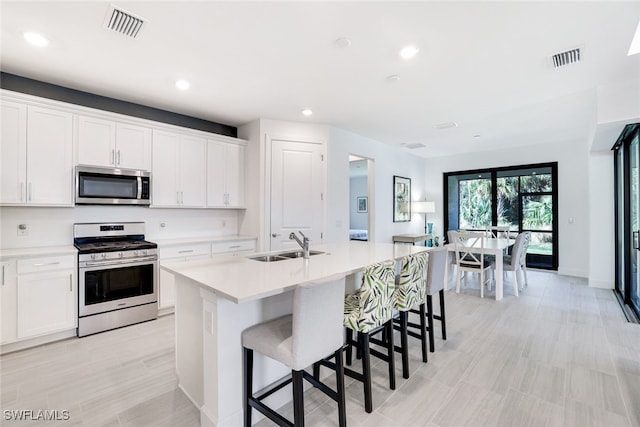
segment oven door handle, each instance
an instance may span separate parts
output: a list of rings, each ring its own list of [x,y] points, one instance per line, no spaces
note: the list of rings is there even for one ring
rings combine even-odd
[[[83,264],[88,267],[99,267],[104,266],[123,265],[127,265],[135,263],[146,262],[150,261],[153,262],[157,261],[157,257],[152,257],[142,258],[122,260],[92,262],[88,261]]]

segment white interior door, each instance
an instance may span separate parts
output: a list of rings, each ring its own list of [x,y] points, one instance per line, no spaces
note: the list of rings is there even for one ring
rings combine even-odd
[[[323,157],[321,144],[294,141],[272,140],[271,205],[270,250],[277,250],[298,247],[296,242],[289,239],[289,233],[300,231],[310,238],[311,246],[322,243],[324,218],[324,204],[322,190],[322,165]]]

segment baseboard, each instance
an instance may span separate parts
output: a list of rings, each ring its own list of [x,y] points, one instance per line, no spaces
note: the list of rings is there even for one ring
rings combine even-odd
[[[589,287],[603,289],[614,289],[614,285],[613,282],[606,280],[589,279],[588,283]]]
[[[61,340],[73,337],[77,337],[77,333],[76,328],[56,333],[32,338],[10,343],[4,344],[0,346],[0,354],[5,354],[26,349]]]
[[[576,277],[581,278],[588,279],[588,274],[585,272],[581,270],[571,269],[565,269],[559,268],[557,272],[560,275],[572,277]]]

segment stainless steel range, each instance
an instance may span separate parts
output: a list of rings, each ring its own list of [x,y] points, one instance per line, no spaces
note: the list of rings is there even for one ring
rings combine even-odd
[[[140,222],[125,222],[121,223],[94,223],[74,224],[74,244],[78,251],[79,288],[78,321],[78,337],[88,335],[157,318],[157,280],[158,274],[157,259],[157,244],[144,240],[144,232],[145,224]]]

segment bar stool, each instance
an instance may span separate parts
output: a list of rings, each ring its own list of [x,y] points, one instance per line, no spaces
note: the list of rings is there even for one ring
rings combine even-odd
[[[446,340],[446,328],[445,305],[444,293],[445,283],[445,270],[447,266],[448,256],[446,248],[440,248],[429,251],[426,278],[426,312],[423,304],[420,311],[416,310],[411,310],[411,312],[419,314],[421,319],[427,318],[427,329],[429,336],[429,342],[430,352],[434,352],[435,345],[434,332],[434,319],[440,321],[442,339]],[[439,295],[440,315],[434,314],[432,298],[437,292]],[[426,357],[425,348],[423,344],[423,361],[426,362]],[[418,327],[422,330],[422,326],[410,323],[410,327]],[[419,337],[415,332],[409,331],[409,335]]]
[[[364,269],[362,283],[355,293],[346,296],[344,302],[344,324],[347,336],[346,340],[347,364],[351,365],[352,348],[356,347],[362,358],[362,373],[353,370],[345,366],[344,374],[363,383],[366,413],[372,413],[372,396],[370,355],[380,358],[388,363],[390,388],[395,390],[395,369],[393,335],[393,297],[395,285],[395,261],[391,260],[368,266]],[[386,343],[387,355],[369,347],[371,336],[385,330],[388,338]],[[318,378],[321,365],[335,369],[335,365],[325,359],[314,365],[314,376]],[[353,331],[357,332],[357,340],[353,340]]]
[[[400,331],[401,345],[394,348],[401,353],[402,357],[403,378],[408,379],[409,375],[408,326],[408,315],[415,307],[419,306],[418,314],[420,312],[419,324],[412,324],[413,327],[417,327],[421,333],[411,335],[421,340],[423,360],[423,362],[427,363],[427,342],[425,318],[426,276],[427,252],[406,256],[402,262],[401,272],[396,278],[396,286],[394,294],[394,301],[395,309],[398,310],[398,316],[394,321],[396,324],[395,329]]]
[[[304,426],[303,379],[307,380],[338,403],[339,426],[346,426],[343,360],[343,306],[345,283],[344,276],[306,285],[298,285],[294,291],[292,315],[285,316],[253,326],[243,331],[242,335],[243,353],[243,384],[244,426],[249,427],[251,423],[252,408],[256,409],[280,426]],[[253,354],[254,350],[291,368],[291,377],[275,383],[262,390],[259,395],[253,395]],[[290,383],[293,384],[294,423],[291,422],[264,404],[262,400]],[[335,358],[336,382],[337,386],[335,392],[303,369],[332,353]]]

